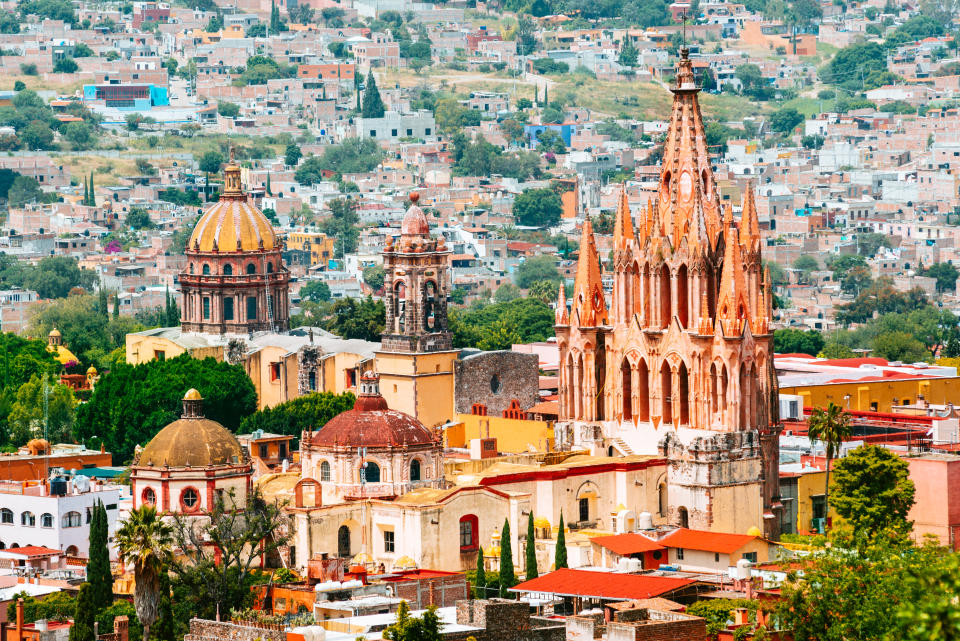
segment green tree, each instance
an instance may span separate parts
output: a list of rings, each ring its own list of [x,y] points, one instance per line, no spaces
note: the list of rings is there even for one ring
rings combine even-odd
[[[533,514],[531,510],[528,516],[527,536],[525,544],[526,549],[525,568],[525,580],[530,580],[538,577],[537,561],[536,556],[535,534]]]
[[[687,613],[705,619],[708,638],[716,639],[719,632],[727,629],[727,622],[733,618],[734,611],[739,608],[746,608],[754,617],[760,603],[756,600],[742,599],[712,598],[696,601],[687,609]]]
[[[26,176],[18,175],[13,181],[8,189],[7,196],[9,206],[17,208],[31,202],[42,202],[43,194],[36,179]]]
[[[363,280],[368,286],[376,292],[382,289],[384,285],[385,275],[383,266],[379,264],[373,264],[366,266],[363,270]]]
[[[531,298],[523,298],[505,302],[479,306],[468,310],[448,310],[449,327],[453,335],[454,346],[458,348],[471,347],[488,350],[510,349],[513,344],[545,340],[553,335],[554,314],[550,307],[539,300]]]
[[[95,614],[112,605],[113,599],[113,577],[110,564],[108,544],[108,520],[106,510],[102,502],[98,500],[94,506],[90,524],[88,561],[87,568],[87,581],[90,587],[91,596],[90,601]]]
[[[519,225],[535,227],[552,227],[559,222],[562,211],[562,202],[560,196],[550,188],[537,188],[523,191],[514,200],[512,212]]]
[[[547,254],[527,258],[517,267],[516,278],[517,285],[524,289],[528,289],[538,282],[550,282],[555,288],[563,279],[557,268],[557,263],[554,256]]]
[[[742,92],[745,93],[754,87],[760,85],[763,81],[761,71],[757,65],[749,63],[738,65],[734,71],[736,78],[742,83]]]
[[[555,556],[554,569],[567,568],[567,553],[565,541],[565,525],[562,511],[561,511],[558,529],[558,533],[555,551]]]
[[[215,498],[212,510],[203,512],[204,519],[180,515],[173,518],[173,539],[180,554],[171,562],[171,567],[181,582],[194,588],[195,594],[191,601],[196,615],[228,612],[232,609],[242,609],[249,599],[251,586],[258,576],[260,559],[271,557],[287,544],[290,538],[284,506],[275,500],[268,500],[257,490],[250,491],[244,502],[232,490],[223,496]]]
[[[528,296],[549,305],[553,303],[557,300],[558,292],[558,287],[557,283],[547,280],[539,280],[532,283],[528,290]]]
[[[221,166],[224,162],[224,155],[217,151],[208,151],[203,154],[200,159],[198,164],[200,171],[204,172],[206,180],[205,193],[209,196],[210,178],[210,173],[219,173]]]
[[[325,281],[319,280],[310,280],[301,287],[300,292],[301,299],[317,302],[325,302],[330,300],[331,294],[329,286]]]
[[[285,152],[285,165],[292,167],[296,167],[302,156],[302,152],[298,144],[291,141],[286,147]]]
[[[165,563],[171,558],[172,538],[172,528],[163,521],[153,506],[145,505],[131,511],[127,519],[116,532],[115,541],[120,558],[133,566],[135,583],[134,602],[138,618],[144,629],[143,638],[150,639],[150,627],[157,620],[160,597],[160,574],[165,571]]]
[[[770,118],[771,127],[776,131],[783,133],[789,133],[804,122],[804,116],[798,112],[795,108],[789,107],[782,107],[772,114]]]
[[[637,49],[627,37],[624,43],[621,47],[618,59],[619,65],[627,67],[633,67],[637,65],[639,51]]]
[[[841,290],[846,293],[854,295],[858,294],[869,286],[873,281],[869,267],[861,265],[855,265],[848,270],[841,281]]]
[[[275,0],[271,0],[270,25],[270,31],[275,34],[279,33],[282,29],[282,25],[279,8],[277,6]]]
[[[96,144],[93,127],[85,122],[69,122],[61,127],[61,135],[63,139],[71,143],[74,150],[84,150],[89,149]]]
[[[511,301],[520,298],[522,294],[521,289],[512,283],[507,282],[500,286],[496,291],[494,295],[494,300],[498,303]]]
[[[813,257],[809,255],[801,255],[793,262],[793,268],[800,272],[800,276],[799,279],[802,284],[810,284],[811,274],[814,271],[820,268],[819,262]]]
[[[114,620],[120,616],[126,616],[128,620],[128,631],[129,641],[143,641],[143,628],[138,619],[135,606],[129,601],[122,599],[118,599],[98,614],[96,620],[99,625],[99,630],[105,633],[113,630]],[[173,641],[173,639],[161,636],[161,631],[168,622],[165,618],[164,611],[161,604],[158,615],[155,638],[161,641]],[[165,570],[161,574],[161,583],[166,579],[168,585],[170,583]],[[173,621],[169,619],[169,625],[173,625]]]
[[[876,336],[873,342],[873,351],[876,356],[892,361],[901,361],[909,363],[926,361],[931,357],[923,343],[907,331],[887,331]]]
[[[66,57],[59,60],[53,65],[53,73],[62,73],[71,74],[77,72],[79,67],[73,58]]]
[[[476,598],[485,598],[486,594],[486,578],[484,558],[484,554],[482,546],[478,546],[477,557],[477,565],[475,573],[474,588],[474,593]]]
[[[960,273],[955,266],[950,263],[938,262],[918,271],[920,275],[930,277],[936,279],[936,292],[941,293],[948,291],[956,291],[956,280],[960,277]]]
[[[11,442],[19,447],[33,438],[43,437],[45,432],[51,442],[70,443],[75,416],[76,400],[71,389],[59,383],[46,382],[34,375],[31,379],[17,389],[15,399],[10,407],[8,418]],[[46,396],[46,428],[44,428],[44,396]]]
[[[95,619],[97,610],[91,590],[91,585],[85,582],[80,585],[72,626],[69,631],[69,641],[95,641],[94,628]]]
[[[353,408],[356,397],[348,391],[338,395],[331,392],[314,392],[257,411],[243,419],[239,429],[239,433],[252,433],[259,430],[269,433],[283,434],[298,437],[304,432],[318,430],[332,418]]]
[[[369,172],[376,168],[383,158],[384,153],[375,140],[368,138],[348,138],[343,140],[341,144],[327,147],[322,157],[313,156],[308,158],[299,165],[295,173],[295,180],[304,185],[310,185],[322,182],[322,171],[338,172],[342,174]]]
[[[829,510],[829,496],[831,463],[839,452],[842,442],[852,436],[852,427],[849,414],[844,411],[842,407],[830,402],[826,408],[814,408],[808,420],[808,435],[811,440],[820,440],[824,445],[826,461],[825,488],[825,504]]]
[[[89,400],[78,408],[75,432],[78,439],[88,439],[97,435],[118,462],[131,461],[135,446],[147,443],[158,431],[181,416],[182,396],[189,388],[196,388],[204,398],[204,412],[207,417],[220,423],[232,431],[236,431],[242,420],[257,409],[256,391],[242,366],[219,362],[212,358],[198,359],[183,354],[176,357],[134,365],[119,363],[100,379]]]
[[[148,213],[144,208],[138,207],[131,207],[126,217],[125,223],[129,227],[138,230],[155,228],[155,226]]]
[[[506,518],[501,532],[500,547],[500,598],[508,598],[511,596],[508,590],[517,584],[513,562],[511,536],[509,522]]]
[[[238,104],[224,101],[218,101],[217,106],[217,111],[220,116],[231,118],[236,118],[239,114],[240,109]]]
[[[22,598],[24,602],[24,623],[32,623],[41,619],[62,622],[70,620],[76,615],[77,600],[64,591],[59,591],[38,599],[24,592],[20,592],[14,595],[7,609],[8,621],[15,621],[17,617],[16,612],[17,600]]]
[[[53,131],[49,125],[43,122],[38,121],[34,121],[18,132],[18,136],[26,148],[30,150],[48,150],[53,148],[54,139],[54,135]]]
[[[341,259],[345,254],[355,251],[359,240],[359,231],[358,226],[359,218],[356,212],[357,202],[347,198],[337,198],[328,203],[332,216],[321,224],[321,229],[326,235],[335,239],[334,256]]]
[[[377,87],[375,78],[371,69],[368,73],[366,81],[363,99],[363,104],[361,112],[362,117],[367,118],[383,118],[385,111],[385,107]]]
[[[909,466],[901,457],[887,449],[873,445],[864,445],[851,451],[836,463],[831,487],[833,507],[844,520],[852,526],[855,534],[870,537],[890,531],[906,536],[912,530],[912,522],[907,520],[908,513],[915,501],[915,486],[909,475]]]
[[[889,239],[886,235],[878,233],[861,233],[857,235],[857,244],[858,252],[861,256],[870,257],[874,257],[877,253],[880,247],[890,247],[890,243]]]
[[[368,297],[359,301],[352,298],[345,298],[337,300],[334,304],[331,317],[323,328],[343,338],[373,341],[378,341],[384,330],[385,324],[385,307],[383,301],[376,301]]]
[[[384,629],[382,637],[388,641],[440,641],[442,637],[441,633],[442,623],[437,612],[437,606],[430,605],[421,617],[414,617],[410,615],[406,601],[401,601],[397,613],[395,623]]]
[[[774,352],[781,354],[799,353],[815,356],[824,348],[824,339],[820,332],[813,330],[802,330],[790,328],[786,329],[779,329],[774,331]]]

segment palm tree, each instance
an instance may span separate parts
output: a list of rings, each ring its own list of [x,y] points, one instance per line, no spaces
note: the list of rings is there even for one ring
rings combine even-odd
[[[830,463],[838,452],[842,441],[852,436],[852,428],[849,414],[839,405],[829,402],[826,408],[815,408],[808,420],[808,435],[810,439],[822,441],[825,447],[826,461],[825,494],[825,515],[829,514],[829,495]]]
[[[134,570],[135,582],[134,603],[138,617],[143,627],[143,639],[149,639],[150,627],[157,619],[160,596],[160,576],[171,553],[172,543],[172,528],[160,518],[155,508],[151,506],[143,506],[131,512],[127,520],[116,533],[115,540],[121,561],[132,563]]]

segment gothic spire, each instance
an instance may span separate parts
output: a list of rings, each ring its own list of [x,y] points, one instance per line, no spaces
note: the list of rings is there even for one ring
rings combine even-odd
[[[744,236],[742,240],[744,246],[748,252],[753,252],[759,249],[760,234],[758,216],[756,206],[752,181],[750,181],[744,194],[741,221],[741,227],[744,231]]]
[[[727,205],[724,212],[723,232],[725,249],[717,306],[717,319],[723,323],[724,335],[730,336],[740,335],[744,323],[748,315],[748,306],[746,300],[746,284],[737,229],[734,225],[731,206]]]
[[[608,320],[608,316],[603,289],[599,258],[593,234],[591,221],[587,217],[582,228],[579,256],[575,281],[572,320],[580,327],[595,327],[606,324]]]
[[[559,290],[555,314],[555,325],[569,325],[569,317],[567,307],[567,302],[565,294],[565,285],[561,282],[559,286]]]
[[[616,217],[614,231],[614,249],[621,249],[631,241],[635,239],[632,217],[630,210],[626,188],[625,184],[622,188],[616,212]]]
[[[659,189],[656,206],[658,217],[664,228],[664,232],[676,240],[684,233],[683,229],[696,229],[700,224],[694,218],[703,216],[712,245],[719,239],[720,225],[714,179],[697,95],[699,91],[694,78],[692,63],[689,58],[687,49],[683,47],[677,69],[676,84],[671,90],[674,96],[668,131],[665,139]]]

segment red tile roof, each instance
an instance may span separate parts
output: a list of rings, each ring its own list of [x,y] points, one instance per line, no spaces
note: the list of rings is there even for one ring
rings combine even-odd
[[[691,579],[591,571],[564,568],[519,584],[511,591],[541,593],[565,596],[576,596],[619,600],[652,598],[674,592],[695,582]]]
[[[687,549],[729,554],[734,552],[758,538],[754,536],[702,531],[679,528],[661,539],[660,543],[666,547]]]
[[[34,557],[54,555],[59,555],[63,553],[58,550],[40,546],[33,546],[31,545],[14,548],[7,548],[4,552],[11,554],[16,554],[30,557]]]
[[[653,540],[643,535],[635,533],[627,533],[618,535],[609,536],[593,537],[591,541],[609,550],[618,555],[624,556],[646,552],[665,550],[664,546]]]

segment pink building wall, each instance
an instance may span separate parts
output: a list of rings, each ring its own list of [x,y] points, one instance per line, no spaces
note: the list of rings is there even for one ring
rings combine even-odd
[[[930,454],[906,459],[909,466],[909,476],[916,486],[915,504],[907,517],[914,522],[914,537],[920,542],[926,534],[936,535],[942,544],[955,550],[960,549],[960,456],[951,454]]]

